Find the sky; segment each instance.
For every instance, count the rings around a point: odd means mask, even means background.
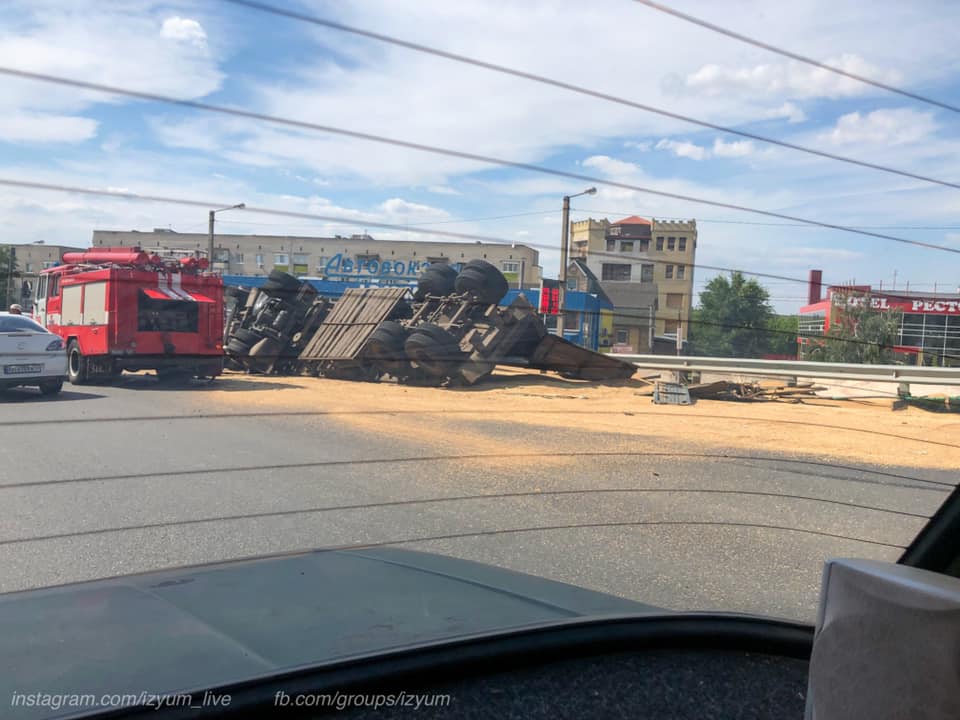
[[[6,0],[0,7],[0,66],[73,78],[530,163],[612,181],[842,225],[894,227],[877,231],[960,250],[960,190],[820,158],[582,95],[216,0]],[[235,210],[217,215],[220,232],[304,235],[369,233],[378,238],[440,239],[431,230],[474,233],[537,246],[546,275],[557,275],[562,198],[592,184],[323,133],[0,75],[0,178],[210,201],[212,207],[238,203],[343,218],[336,224]],[[552,1],[457,0],[269,0],[278,6],[556,79],[718,124],[944,180],[960,183],[960,118],[957,114],[820,70],[706,30],[628,0]],[[671,0],[671,6],[724,27],[948,103],[960,104],[960,56],[954,51],[960,4],[950,2]],[[598,194],[573,199],[572,219],[639,216],[698,220],[698,264],[805,279],[810,268],[821,268],[826,282],[848,282],[955,291],[960,283],[960,255],[832,230],[794,226],[771,218],[598,184]],[[0,193],[1,241],[87,245],[93,229],[205,231],[206,208],[6,187]],[[779,312],[796,311],[807,294],[803,282],[761,278]],[[702,267],[695,274],[698,290],[718,272]],[[404,225],[407,232],[368,227],[376,222]]]

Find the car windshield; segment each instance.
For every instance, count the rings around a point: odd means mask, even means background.
[[[51,331],[63,341],[4,337],[0,355],[0,599],[63,584],[316,550],[329,563],[375,557],[391,568],[322,576],[390,603],[389,573],[415,557],[441,556],[451,563],[429,572],[462,579],[454,594],[503,581],[515,596],[525,575],[571,585],[644,608],[748,613],[814,623],[825,560],[843,556],[896,562],[958,483],[960,463],[960,247],[956,40],[960,3],[838,2],[674,3],[698,23],[640,2],[315,2],[16,0],[0,7],[2,55],[0,293],[25,314],[0,316],[0,333]],[[531,591],[543,608],[564,603]],[[504,610],[503,625],[530,619]]]
[[[4,333],[17,332],[38,332],[45,333],[46,330],[34,321],[27,317],[12,315],[0,315],[0,332]]]

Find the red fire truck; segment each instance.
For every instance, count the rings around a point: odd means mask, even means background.
[[[68,347],[68,379],[75,384],[118,375],[124,370],[154,369],[160,378],[187,375],[212,378],[222,373],[223,365],[223,286],[221,277],[206,272],[207,260],[193,257],[167,259],[129,247],[114,247],[64,254],[64,264],[44,270],[39,278],[34,309],[34,318],[63,338]]]

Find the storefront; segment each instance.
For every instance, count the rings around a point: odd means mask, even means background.
[[[820,336],[828,335],[832,327],[838,325],[849,310],[866,306],[875,311],[898,313],[900,318],[895,341],[895,351],[905,356],[903,360],[941,365],[960,365],[960,294],[873,291],[869,286],[828,287],[827,298],[800,308],[799,328],[800,358],[804,358]]]

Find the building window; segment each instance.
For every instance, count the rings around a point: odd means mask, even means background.
[[[228,249],[219,248],[214,251],[214,261],[224,263],[229,262],[230,254]]]
[[[620,246],[620,252],[633,252],[634,248],[634,243],[631,241],[621,241]]]
[[[681,236],[678,240],[678,248],[680,252],[686,252],[687,238]]]
[[[676,237],[668,237],[667,242],[667,251],[674,251],[676,243]]]
[[[610,252],[614,251],[616,246],[616,241],[612,239],[607,239],[606,242],[606,250]]]
[[[520,263],[516,261],[504,261],[501,263],[502,271],[505,273],[518,273],[520,269]]]
[[[629,281],[631,278],[631,264],[618,264],[604,263],[602,266],[602,275],[600,279],[610,281]]]
[[[676,278],[679,280],[685,279],[685,265],[677,265]]]
[[[679,328],[679,320],[665,320],[664,327],[664,334],[674,334],[678,332]]]
[[[276,253],[274,256],[274,265],[289,265],[289,255],[282,253]]]
[[[26,262],[25,265],[25,271],[28,273],[33,272],[33,263],[31,262]]]
[[[258,268],[263,268],[264,266],[263,254],[256,254],[255,261]]]
[[[674,265],[665,265],[665,279],[672,279],[674,275]]]
[[[54,261],[44,261],[41,266],[45,269],[51,268],[56,266],[58,262]]]
[[[244,254],[242,253],[235,253],[234,256],[234,261],[238,264],[244,264]]]
[[[683,305],[683,293],[667,293],[666,298],[666,307],[669,309],[682,309]]]
[[[650,242],[649,239],[641,239],[639,248],[640,252],[645,253],[649,251],[649,246]]]
[[[619,226],[614,226],[609,229],[609,233],[608,234],[612,236],[619,236],[621,233],[621,227]]]
[[[664,237],[659,235],[656,239],[656,251],[662,252],[664,248]]]
[[[624,329],[615,329],[615,342],[618,344],[628,344],[629,340],[629,334],[628,330]]]
[[[654,278],[654,264],[643,264],[641,267],[641,282],[653,282]]]

